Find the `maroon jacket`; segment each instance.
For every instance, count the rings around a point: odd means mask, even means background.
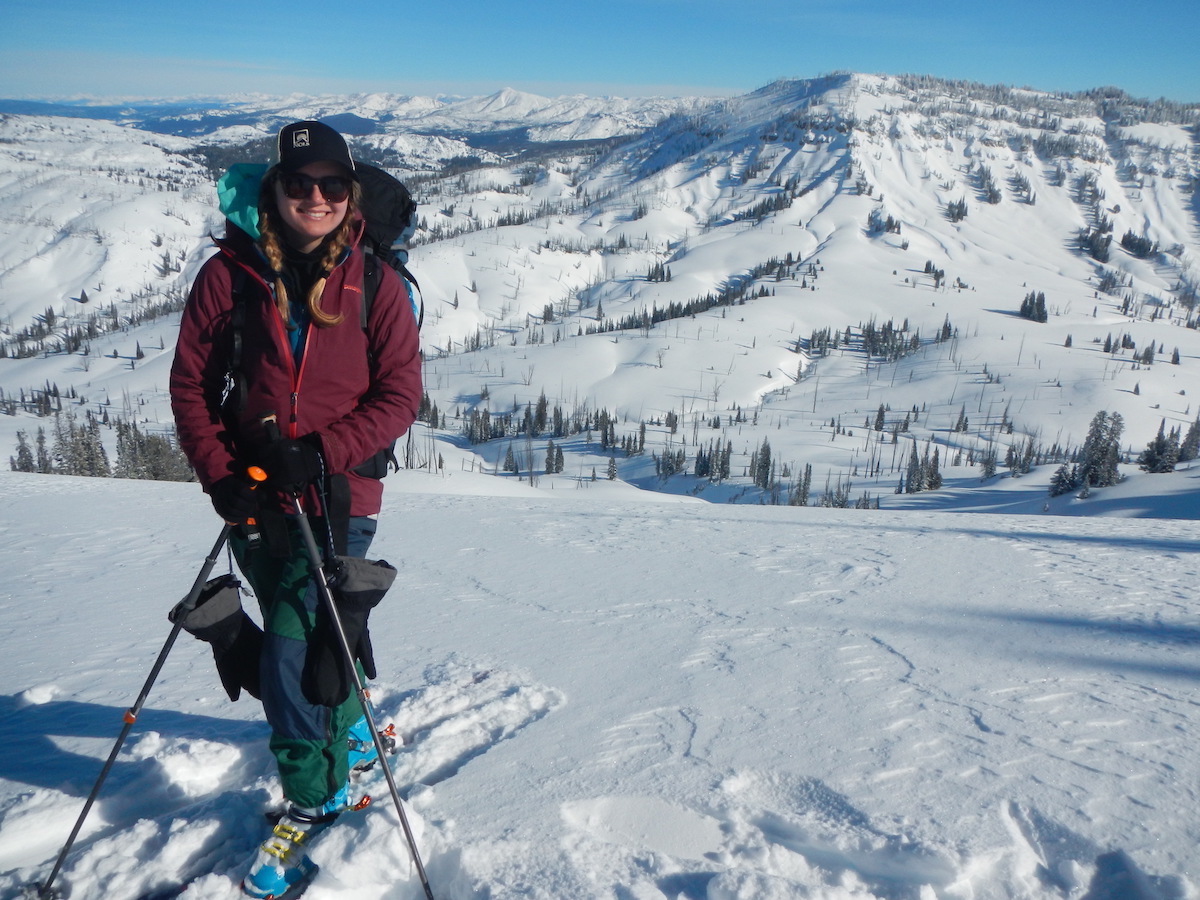
[[[357,476],[350,471],[403,435],[415,420],[423,391],[417,326],[405,285],[389,266],[381,266],[382,275],[365,333],[361,322],[363,256],[356,247],[328,277],[321,304],[325,312],[344,315],[340,324],[325,329],[310,325],[301,364],[296,365],[285,325],[274,304],[273,291],[263,274],[267,265],[249,237],[231,225],[229,238],[217,242],[220,252],[206,262],[195,279],[184,311],[170,381],[171,400],[181,446],[206,491],[215,481],[255,463],[266,440],[261,418],[273,412],[285,437],[318,434],[329,473],[348,473],[352,515],[373,515],[380,510],[383,487],[379,479]],[[244,272],[245,312],[240,369],[245,387],[244,399],[222,415],[220,399],[230,365],[232,293],[237,271]]]

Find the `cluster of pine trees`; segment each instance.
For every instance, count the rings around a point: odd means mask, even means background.
[[[1048,321],[1048,315],[1045,296],[1044,292],[1031,292],[1026,295],[1021,304],[1019,312],[1022,317],[1042,324]]]
[[[81,353],[86,356],[90,351],[90,341],[103,335],[160,318],[182,310],[187,293],[176,284],[162,291],[147,286],[130,297],[131,308],[124,312],[114,303],[92,311],[81,321],[76,317],[66,317],[56,313],[50,306],[31,324],[0,339],[0,358],[26,358],[53,353]],[[82,304],[89,303],[86,289],[76,301]]]
[[[1119,470],[1121,459],[1120,442],[1124,427],[1123,417],[1115,412],[1099,411],[1093,418],[1083,445],[1074,462],[1063,463],[1051,478],[1050,495],[1057,496],[1081,488],[1085,497],[1090,492],[1090,488],[1115,485],[1122,479]]]
[[[119,418],[114,425],[108,426],[88,410],[81,422],[74,412],[56,414],[52,440],[48,439],[44,428],[39,426],[32,444],[26,431],[19,431],[16,452],[10,459],[10,468],[14,471],[47,474],[143,479],[166,481],[195,481],[195,475],[185,457],[169,438],[141,430],[137,425]],[[102,430],[112,426],[117,431],[117,452],[115,465],[111,464],[102,439]]]
[[[1002,199],[1002,192],[990,168],[982,165],[979,168],[979,181],[981,193],[988,204],[999,204]]]
[[[1146,259],[1156,255],[1159,251],[1159,245],[1148,237],[1135,234],[1131,229],[1121,238],[1121,246],[1134,256],[1142,259]]]
[[[1164,418],[1161,422],[1156,437],[1149,442],[1138,458],[1137,462],[1140,468],[1149,473],[1168,473],[1173,471],[1178,463],[1196,459],[1200,448],[1200,415],[1191,425],[1186,435],[1181,438],[1181,429],[1177,426],[1167,431]]]
[[[480,444],[497,439],[522,435],[533,437],[548,435],[558,438],[576,434],[599,432],[602,447],[606,449],[616,444],[616,416],[606,410],[593,411],[585,406],[568,415],[558,403],[551,407],[543,391],[535,404],[526,404],[522,415],[515,412],[493,414],[486,408],[472,410],[463,423],[462,432],[470,444]],[[437,409],[429,403],[427,416],[431,418]]]
[[[731,476],[731,462],[733,451],[732,443],[728,441],[722,443],[715,440],[710,440],[707,447],[703,446],[697,447],[693,471],[694,477],[707,479],[711,482],[720,483]]]
[[[916,442],[914,440],[906,470],[897,486],[896,493],[918,493],[923,491],[940,489],[944,482],[940,471],[940,457],[939,448],[927,443],[923,453],[919,455]]]
[[[924,274],[930,275],[933,279],[935,288],[939,288],[946,277],[945,270],[936,267],[932,260],[927,260],[923,270]]]
[[[661,309],[656,303],[648,311],[644,309],[618,319],[603,319],[599,314],[597,323],[588,325],[585,333],[589,335],[626,330],[646,330],[661,322],[697,315],[718,307],[727,307],[744,304],[748,300],[770,295],[765,285],[754,286],[755,280],[770,276],[777,282],[789,276],[795,280],[798,276],[801,263],[789,253],[784,261],[773,258],[750,269],[748,273],[731,278],[718,293],[711,293],[685,301],[674,301]],[[652,266],[649,273],[649,280],[671,280],[669,267]],[[817,279],[818,261],[806,265],[801,282],[801,288],[808,288],[808,278]]]
[[[877,207],[869,213],[867,227],[868,233],[873,234],[891,233],[898,234],[902,233],[902,221],[889,214],[885,217],[881,207]]]
[[[807,352],[809,358],[826,357],[831,352],[841,349],[861,351],[871,358],[889,361],[895,361],[918,351],[921,345],[920,331],[911,331],[907,318],[899,326],[891,319],[880,325],[872,319],[865,323],[860,323],[856,333],[850,325],[843,330],[817,329],[812,332],[806,344],[803,340],[797,342],[796,352]],[[949,340],[955,333],[948,316],[932,341],[939,343]]]
[[[1109,262],[1111,245],[1113,237],[1111,233],[1111,224],[1102,224],[1097,227],[1082,227],[1078,234],[1079,247],[1098,262],[1105,263]]]

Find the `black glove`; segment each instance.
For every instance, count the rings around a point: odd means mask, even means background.
[[[258,507],[257,498],[251,485],[238,475],[229,475],[212,484],[209,489],[210,498],[216,512],[227,522],[241,524],[254,517]]]
[[[267,480],[269,484],[290,494],[299,494],[307,485],[320,477],[324,470],[324,463],[319,446],[319,439],[311,435],[301,439],[280,439],[268,445],[263,457],[262,467],[267,473]]]
[[[262,650],[263,634],[260,628],[242,609],[240,597],[240,583],[231,573],[207,581],[193,608],[185,610],[183,600],[169,613],[169,619],[197,638],[211,644],[220,679],[231,700],[237,700],[243,688],[254,698],[260,698],[259,662]]]
[[[382,599],[396,577],[397,570],[385,561],[372,561],[359,558],[339,557],[327,570],[328,584],[336,603],[346,643],[360,662],[367,678],[375,678],[377,673],[368,628],[368,614]],[[315,705],[337,707],[348,698],[354,687],[354,676],[326,603],[317,608],[315,628],[309,638],[301,679],[301,688],[305,698]]]

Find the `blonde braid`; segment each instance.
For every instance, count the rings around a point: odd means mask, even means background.
[[[340,261],[343,254],[350,245],[355,226],[353,211],[357,209],[359,185],[354,182],[346,214],[339,226],[326,241],[322,264],[324,274],[315,281],[308,294],[307,305],[313,323],[320,327],[331,327],[343,321],[345,315],[339,312],[336,316],[326,313],[321,306],[321,300],[328,276]]]
[[[274,274],[275,296],[276,307],[282,319],[289,330],[294,330],[297,326],[291,320],[288,294],[281,274],[285,265],[282,245],[275,227],[273,205],[264,204],[260,207],[259,220],[260,239],[259,244]]]

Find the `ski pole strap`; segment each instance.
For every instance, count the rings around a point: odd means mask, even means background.
[[[351,503],[350,487],[348,477],[341,472],[327,477],[327,491],[324,499],[325,507],[328,541],[331,559],[337,556],[345,556],[347,552]]]

